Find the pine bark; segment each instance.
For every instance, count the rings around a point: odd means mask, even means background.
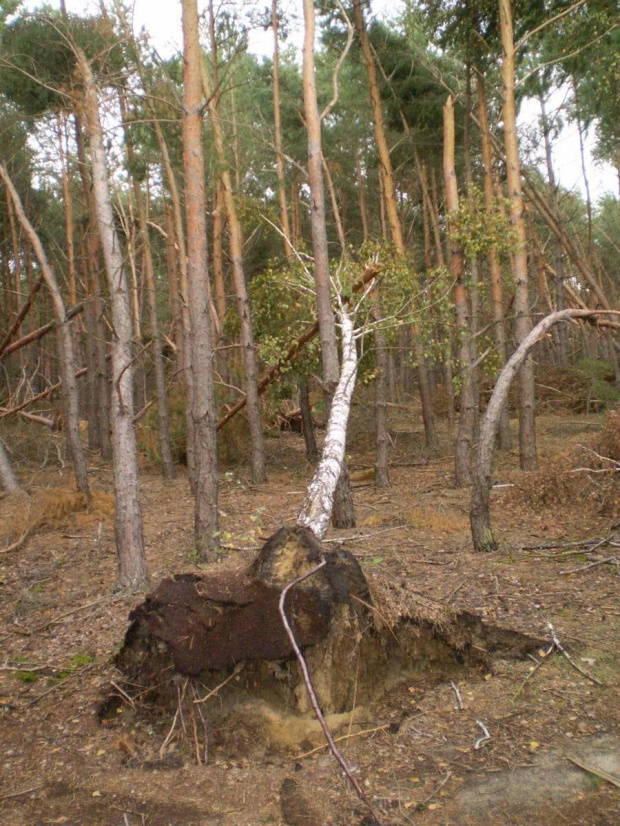
[[[144,544],[141,507],[140,503],[137,452],[134,428],[132,326],[129,292],[120,243],[115,227],[96,85],[90,64],[81,49],[76,48],[78,67],[84,87],[84,105],[91,156],[93,193],[108,284],[113,330],[111,348],[112,374],[111,415],[113,446],[113,465],[115,500],[115,529],[119,568],[119,583],[121,587],[134,590],[146,587],[148,580]]]
[[[479,73],[477,87],[478,117],[480,132],[481,151],[484,174],[484,201],[486,214],[491,217],[495,211],[493,169],[493,150],[488,120],[488,106],[484,76]],[[507,362],[507,342],[503,303],[502,273],[499,255],[496,246],[490,246],[488,253],[493,330],[496,348],[502,366]],[[509,419],[509,410],[506,405],[502,411],[498,436],[498,447],[503,450],[510,450],[512,446],[512,438]]]
[[[184,61],[183,124],[183,158],[186,186],[187,253],[187,292],[190,327],[189,350],[193,386],[188,405],[188,430],[193,431],[195,512],[194,517],[195,546],[199,555],[203,559],[219,546],[218,513],[218,489],[216,435],[216,414],[213,375],[213,360],[206,230],[205,174],[202,138],[202,114],[203,108],[201,71],[202,59],[199,41],[199,20],[196,0],[182,0],[183,53]]]
[[[280,213],[280,222],[283,235],[284,252],[287,257],[291,257],[295,253],[292,244],[286,194],[286,181],[282,145],[280,78],[279,57],[279,35],[278,0],[272,0],[271,11],[271,18],[274,41],[272,68],[274,114],[274,141],[276,156],[276,169],[278,189],[278,197]]]
[[[504,139],[506,154],[507,179],[511,221],[516,237],[517,248],[513,256],[513,272],[515,283],[516,335],[519,343],[525,340],[531,329],[528,273],[527,244],[519,153],[515,96],[515,53],[511,0],[499,0],[501,37],[503,53],[501,69],[503,100]],[[523,470],[531,470],[537,467],[535,419],[535,389],[533,360],[529,356],[524,362],[519,375],[519,433],[520,465]]]
[[[454,284],[454,300],[456,316],[460,337],[458,356],[461,375],[461,384],[459,426],[455,452],[455,470],[456,486],[470,485],[475,413],[474,371],[472,360],[472,341],[467,292],[464,275],[464,256],[462,247],[449,232],[450,240],[450,271]],[[455,166],[455,133],[453,99],[449,97],[443,109],[444,125],[444,137],[443,158],[446,205],[449,226],[458,214],[459,200]]]

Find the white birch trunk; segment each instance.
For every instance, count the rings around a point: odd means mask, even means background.
[[[309,528],[319,539],[323,538],[330,520],[336,487],[344,460],[348,419],[357,375],[358,360],[353,323],[345,309],[341,307],[342,363],[339,380],[332,401],[321,459],[309,485],[305,499],[297,519],[297,524]]]

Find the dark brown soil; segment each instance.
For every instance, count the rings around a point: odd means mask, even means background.
[[[499,658],[460,662],[419,638],[419,653],[409,672],[386,675],[383,696],[331,721],[343,753],[386,824],[579,824],[607,826],[620,822],[620,790],[600,777],[568,761],[571,754],[593,769],[620,775],[618,658],[620,621],[618,566],[602,560],[619,556],[615,545],[602,545],[598,565],[573,541],[613,536],[613,518],[598,515],[590,499],[551,506],[532,505],[508,486],[493,490],[493,516],[501,550],[486,556],[472,554],[468,528],[468,491],[453,488],[451,455],[425,461],[421,426],[413,428],[404,411],[394,410],[392,426],[398,435],[389,490],[374,489],[367,470],[372,465],[371,436],[359,422],[354,424],[352,470],[359,527],[327,536],[356,555],[371,585],[377,621],[390,628],[427,599],[482,618],[501,635],[513,630],[550,642],[549,621],[580,671],[559,653],[522,659]],[[145,597],[114,593],[116,560],[111,516],[99,510],[94,516],[70,512],[38,527],[21,549],[0,556],[0,823],[7,826],[49,824],[76,826],[257,826],[261,824],[359,824],[367,814],[314,730],[311,716],[294,732],[295,720],[272,718],[272,732],[289,733],[289,749],[272,748],[264,730],[240,729],[229,716],[218,732],[206,732],[210,746],[206,765],[197,765],[191,719],[180,721],[164,750],[172,716],[143,717],[138,698],[119,700],[112,719],[100,722],[96,710],[120,678],[112,662],[128,626],[128,615]],[[243,466],[223,473],[221,505],[225,554],[241,566],[255,556],[264,539],[294,519],[312,470],[304,461],[302,438],[285,432],[270,442],[269,481],[265,486],[250,486]],[[153,467],[144,466],[142,479],[147,551],[153,585],[174,574],[207,571],[192,560],[192,506],[186,478],[164,483]],[[593,439],[602,420],[597,417],[545,417],[539,421],[541,462]],[[500,457],[495,481],[509,485],[521,479],[515,455]],[[68,472],[49,467],[34,480],[38,487],[71,487]],[[111,490],[109,468],[93,462],[92,481],[104,492]]]

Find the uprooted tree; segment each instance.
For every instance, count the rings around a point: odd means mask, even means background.
[[[413,592],[405,582],[379,585],[367,579],[354,555],[322,544],[344,455],[348,416],[357,373],[357,340],[365,330],[355,328],[356,313],[370,291],[370,284],[354,307],[337,297],[342,356],[340,375],[329,414],[323,451],[294,527],[283,527],[270,538],[246,569],[220,568],[208,573],[188,573],[165,579],[132,613],[125,641],[115,661],[124,678],[122,693],[113,692],[100,711],[106,715],[133,693],[148,701],[148,706],[166,710],[174,717],[160,749],[162,759],[173,738],[179,737],[188,716],[192,723],[195,756],[199,763],[208,758],[208,746],[249,751],[257,747],[286,748],[329,735],[323,715],[347,714],[346,720],[384,690],[396,671],[403,679],[420,668],[445,677],[468,663],[481,663],[496,650],[505,656],[521,656],[541,643],[514,632],[488,627],[475,615],[454,612]],[[383,601],[400,605],[387,624]],[[217,694],[218,702],[206,702]]]

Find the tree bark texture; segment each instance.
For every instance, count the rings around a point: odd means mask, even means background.
[[[73,465],[77,490],[89,497],[88,475],[85,455],[80,436],[79,423],[79,398],[76,377],[75,345],[63,298],[59,288],[55,274],[48,260],[38,235],[26,215],[20,198],[4,166],[0,163],[0,176],[11,199],[15,214],[33,249],[41,268],[41,272],[51,299],[53,310],[57,325],[59,363],[62,385],[62,395],[66,432],[67,449]]]
[[[517,341],[521,343],[531,330],[530,307],[528,283],[527,240],[526,234],[519,153],[515,96],[515,53],[511,0],[499,0],[500,25],[503,55],[501,68],[503,101],[504,139],[506,154],[506,169],[511,222],[517,239],[517,248],[513,256],[513,271],[515,282],[515,301]],[[523,470],[534,470],[537,465],[535,418],[534,364],[530,357],[524,363],[519,376],[519,431],[520,465]]]
[[[455,452],[455,470],[456,486],[470,485],[473,442],[476,410],[474,386],[475,379],[472,358],[472,341],[467,292],[464,275],[464,256],[462,246],[451,236],[450,241],[450,271],[454,285],[454,300],[457,323],[460,338],[458,353],[461,381],[459,426]],[[443,108],[444,130],[443,163],[448,223],[455,220],[459,209],[459,200],[455,166],[455,133],[454,110],[451,96]]]
[[[338,383],[339,371],[338,350],[335,321],[331,303],[331,290],[326,228],[325,201],[322,168],[321,124],[317,98],[314,51],[315,47],[315,12],[313,0],[303,0],[304,24],[303,69],[303,96],[308,145],[308,179],[310,190],[310,211],[317,308],[321,349],[323,388],[326,396],[326,409],[330,409],[332,396]],[[352,498],[345,469],[338,497],[338,506],[334,513],[335,523],[340,527],[353,527],[355,523]]]
[[[81,49],[76,48],[79,69],[84,86],[84,105],[91,154],[93,194],[97,212],[98,226],[107,277],[113,329],[111,348],[112,375],[111,414],[115,503],[115,529],[119,568],[119,583],[121,587],[136,590],[146,586],[148,579],[144,547],[142,516],[140,503],[137,452],[134,428],[132,326],[129,292],[120,243],[115,227],[96,84],[90,65]]]
[[[491,217],[495,211],[494,192],[492,143],[488,120],[488,106],[484,76],[479,73],[477,85],[478,113],[482,161],[484,173],[484,201],[486,214]],[[498,355],[502,366],[507,362],[507,351],[506,325],[504,316],[502,274],[500,259],[497,248],[491,245],[488,252],[488,259],[494,339]],[[508,406],[502,412],[498,437],[498,444],[501,450],[510,450],[512,446]]]
[[[308,528],[321,540],[327,529],[332,511],[336,486],[342,470],[345,453],[346,434],[351,402],[357,375],[358,359],[353,324],[345,308],[341,307],[340,313],[342,344],[342,363],[339,380],[332,399],[321,460],[308,487],[306,496],[297,520],[297,524]]]
[[[316,441],[310,401],[309,386],[308,378],[304,375],[299,381],[300,411],[301,409],[302,429],[306,451],[306,457],[308,461],[313,463],[317,461],[319,454]]]
[[[218,533],[218,490],[216,432],[216,411],[214,395],[212,337],[209,303],[209,281],[206,232],[205,174],[202,138],[202,85],[201,72],[202,58],[199,41],[199,22],[196,0],[182,0],[183,51],[184,61],[183,124],[183,160],[186,184],[187,260],[187,292],[190,327],[189,348],[193,387],[187,413],[189,430],[193,431],[195,516],[194,521],[196,549],[202,558],[219,546]]]

